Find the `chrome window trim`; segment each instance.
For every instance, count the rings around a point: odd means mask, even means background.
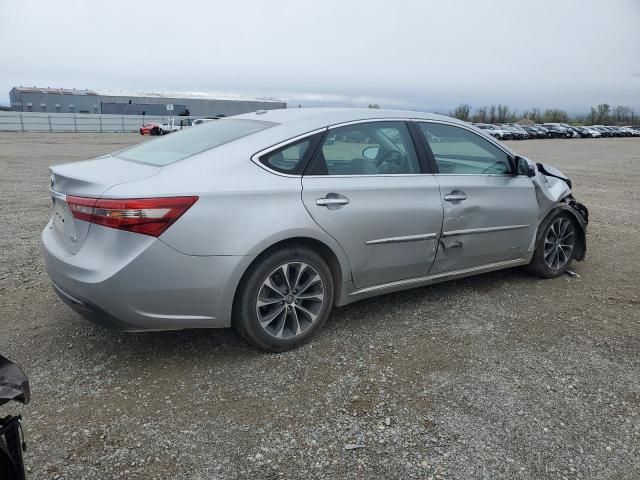
[[[343,175],[304,175],[305,178],[347,178],[370,177],[374,177],[378,178],[385,177],[410,177],[429,176],[433,176],[433,173],[416,173],[412,174],[365,174]]]
[[[514,154],[510,152],[490,135],[481,135],[476,131],[468,126],[446,121],[405,117],[395,118],[384,117],[382,118],[364,119],[356,120],[329,125],[288,139],[261,150],[253,154],[250,158],[253,163],[265,170],[273,174],[284,177],[293,178],[301,178],[303,175],[292,174],[288,174],[274,170],[260,162],[259,158],[264,155],[310,136],[323,132],[346,126],[365,123],[378,122],[398,122],[431,123],[447,125],[464,129],[488,141],[497,147],[510,157]],[[366,177],[392,177],[415,176],[451,175],[460,176],[482,176],[515,177],[514,175],[508,174],[459,174],[437,173],[414,173],[412,174],[386,174],[382,175],[374,174],[344,175],[304,175],[306,177],[341,178]]]
[[[476,233],[485,233],[518,229],[527,228],[532,225],[507,225],[509,226],[487,227],[477,228],[458,230],[454,230],[441,233],[443,237],[444,237],[473,234]]]
[[[255,153],[250,157],[251,161],[263,169],[273,174],[284,177],[295,178],[300,178],[303,176],[299,174],[288,174],[271,169],[260,161],[260,157],[291,144],[325,131],[327,130],[327,126],[322,128],[307,132],[280,142]]]
[[[355,120],[329,125],[327,129],[331,130],[336,128],[340,128],[346,126],[365,123],[380,122],[399,122],[401,123],[411,121],[413,119],[404,117],[400,118],[389,118],[383,117],[385,118],[379,118],[365,119]]]
[[[370,240],[365,242],[366,245],[373,245],[384,244],[397,243],[417,241],[436,239],[439,233],[430,233],[428,234],[422,234],[393,237]]]

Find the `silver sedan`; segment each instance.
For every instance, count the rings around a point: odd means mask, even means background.
[[[571,181],[555,168],[523,158],[476,127],[447,117],[414,112],[362,109],[293,109],[262,111],[218,120],[92,160],[51,167],[52,216],[42,235],[45,266],[58,295],[75,310],[101,324],[128,331],[231,327],[262,350],[283,351],[306,343],[325,322],[333,306],[341,306],[367,297],[525,264],[532,273],[547,278],[558,276],[575,260],[584,259],[587,209],[572,198]]]

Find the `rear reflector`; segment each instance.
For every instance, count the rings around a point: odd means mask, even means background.
[[[169,197],[138,199],[100,199],[83,197],[67,196],[66,201],[74,218],[107,227],[158,237],[172,224],[177,220],[198,200],[198,196],[180,197]]]

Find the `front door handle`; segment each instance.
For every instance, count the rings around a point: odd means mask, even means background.
[[[349,199],[342,195],[334,193],[329,193],[324,197],[316,199],[316,205],[326,207],[330,209],[336,209],[348,204],[349,204]]]
[[[457,191],[455,191],[451,193],[444,196],[444,200],[447,201],[453,202],[466,200],[467,199],[467,195],[463,192]]]

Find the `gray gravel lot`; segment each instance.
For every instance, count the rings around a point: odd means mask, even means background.
[[[535,279],[515,269],[375,298],[335,310],[324,329],[309,346],[277,356],[252,350],[231,330],[122,334],[95,328],[63,305],[51,290],[39,254],[39,235],[50,214],[47,166],[103,154],[141,140],[141,136],[120,134],[0,134],[0,352],[22,364],[31,380],[33,396],[30,406],[3,406],[0,414],[23,413],[30,447],[26,455],[31,479],[191,478],[195,479],[358,478],[414,478],[605,479],[640,478],[640,138],[523,141],[512,144],[521,154],[556,165],[574,180],[576,197],[591,209],[587,259],[574,267],[581,278]]]

